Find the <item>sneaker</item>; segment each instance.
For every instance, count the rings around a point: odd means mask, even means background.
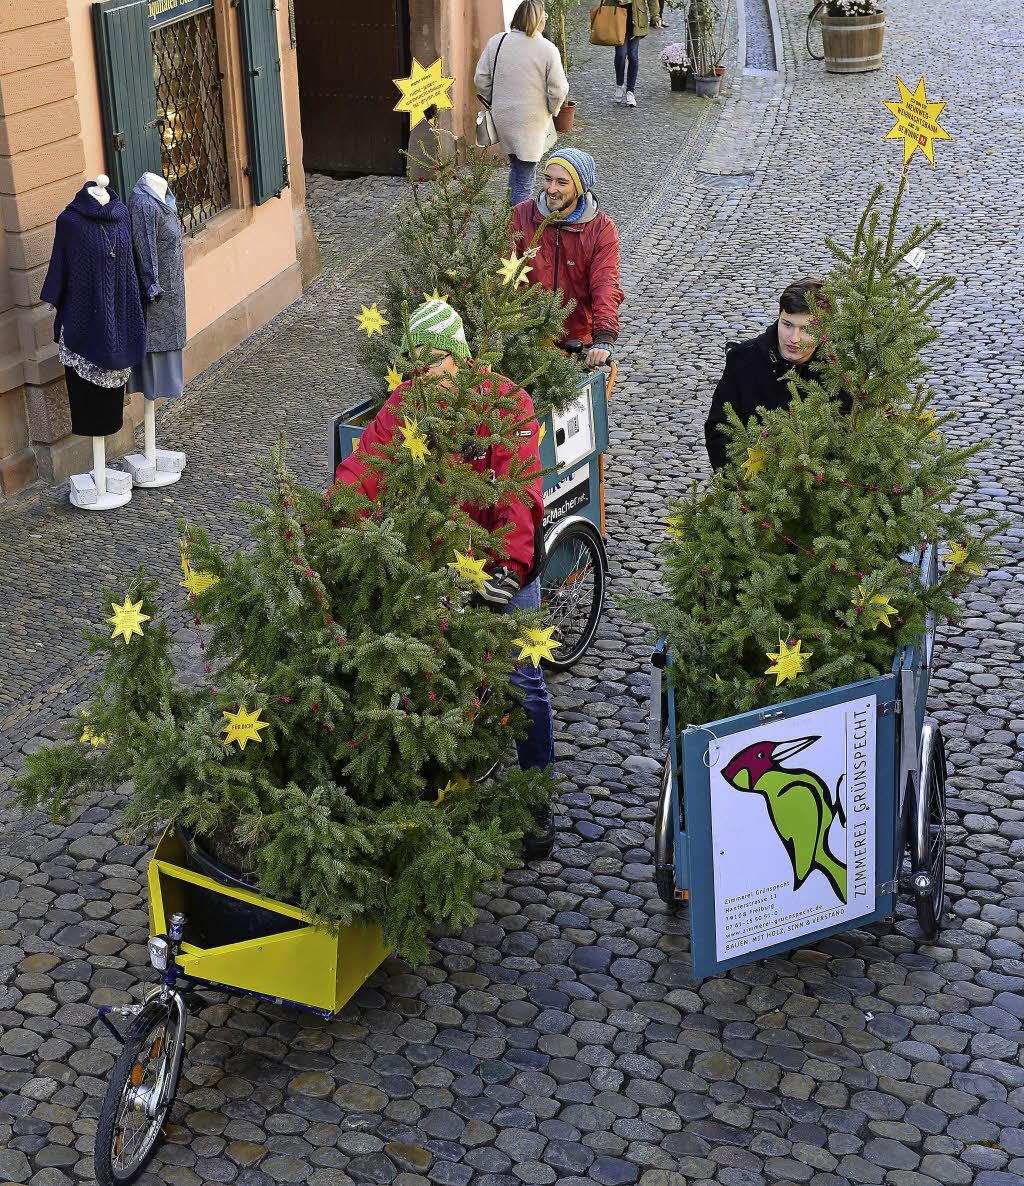
[[[625,105],[628,107],[636,107],[636,101],[634,93],[631,91],[627,91],[625,97]]]
[[[554,847],[555,837],[553,807],[549,804],[540,808],[532,809],[531,813],[537,826],[537,831],[524,834],[523,845],[524,858],[529,862],[546,859],[551,853]]]
[[[624,102],[625,92],[624,86],[617,86],[614,95],[613,103],[620,105]]]

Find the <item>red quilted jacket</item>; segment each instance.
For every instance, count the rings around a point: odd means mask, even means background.
[[[618,308],[625,297],[620,285],[619,237],[613,220],[598,209],[596,200],[588,193],[587,205],[581,218],[574,223],[554,222],[547,227],[538,243],[539,251],[530,261],[529,281],[551,291],[561,289],[564,304],[573,299],[577,303],[568,316],[562,341],[579,340],[586,344],[611,344],[617,339],[619,328]],[[532,198],[517,205],[513,210],[512,229],[515,250],[520,256],[527,250],[546,214]]]
[[[532,475],[526,490],[527,501],[510,500],[485,508],[469,506],[463,508],[475,522],[492,532],[509,523],[513,528],[503,539],[507,554],[499,562],[514,570],[522,581],[533,565],[535,532],[543,520],[542,480],[539,453],[539,427],[529,395],[521,389],[517,392],[518,404],[517,420],[527,421],[518,432],[516,453]],[[395,390],[362,435],[354,452],[337,467],[335,479],[348,485],[358,485],[370,500],[376,497],[380,475],[363,461],[361,455],[370,452],[382,457],[382,447],[391,443],[398,430],[400,419],[397,410],[410,384],[406,381]],[[496,476],[507,477],[513,453],[499,445],[489,444],[484,456],[469,463],[478,474],[493,469]],[[506,395],[515,390],[514,384],[497,374],[481,383],[480,390],[486,401],[492,382],[497,382],[499,394]],[[482,423],[476,433],[480,436],[489,436],[489,429]]]

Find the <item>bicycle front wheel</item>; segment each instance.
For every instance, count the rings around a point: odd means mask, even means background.
[[[809,14],[806,32],[806,45],[808,54],[812,59],[820,61],[824,59],[824,53],[821,21],[824,14],[824,3],[816,3]]]
[[[603,606],[605,589],[605,571],[603,550],[597,530],[586,520],[578,519],[569,523],[555,537],[546,556],[541,576],[541,602],[549,623],[554,627],[554,637],[560,644],[552,658],[544,660],[544,667],[555,670],[567,670],[578,660],[592,642],[598,626]]]
[[[98,1186],[115,1186],[133,1181],[142,1171],[152,1153],[172,1105],[178,1082],[185,1036],[185,1009],[180,997],[176,993],[168,1003],[153,1001],[145,1007],[133,1026],[112,1071],[102,1103],[97,1128],[94,1162]]]

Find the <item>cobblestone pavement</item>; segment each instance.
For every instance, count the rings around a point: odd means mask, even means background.
[[[582,143],[595,144],[603,197],[625,232],[627,309],[609,474],[608,524],[616,592],[657,577],[656,544],[668,498],[706,468],[700,425],[726,340],[761,328],[784,278],[826,266],[822,234],[848,234],[860,203],[898,157],[880,101],[896,93],[891,69],[950,103],[943,118],[956,142],[938,145],[936,170],[916,160],[909,198],[916,216],[948,218],[923,268],[958,271],[963,282],[941,307],[942,337],[933,350],[940,404],[962,413],[950,435],[958,442],[991,438],[962,497],[973,506],[1010,515],[1004,567],[979,582],[962,628],[943,631],[932,697],[950,749],[949,914],[935,943],[924,944],[906,906],[895,919],[699,983],[690,979],[686,915],[668,912],[655,896],[649,859],[658,762],[645,743],[647,641],[612,605],[588,661],[554,683],[562,793],[555,859],[512,874],[462,936],[437,940],[429,963],[415,971],[389,960],[336,1019],[325,1024],[277,1007],[217,995],[190,1020],[191,1045],[170,1131],[144,1180],[190,1186],[199,1182],[512,1186],[527,1183],[753,1186],[766,1182],[1012,1185],[1024,1182],[1024,930],[1024,872],[1022,488],[1024,453],[1021,220],[1019,32],[1011,6],[988,0],[955,10],[936,0],[890,9],[884,73],[833,77],[803,55],[803,0],[781,0],[785,75],[732,80],[726,105],[670,94],[652,59],[677,26],[647,40],[635,113],[607,106],[609,63],[595,50],[578,67]],[[0,520],[7,560],[4,608],[16,611],[23,683],[5,721],[8,771],[85,698],[90,672],[72,628],[98,609],[97,583],[145,558],[165,578],[176,564],[172,516],[183,512],[239,540],[232,500],[252,492],[256,453],[287,426],[303,477],[319,475],[325,414],[360,391],[347,316],[369,294],[377,257],[366,253],[388,230],[375,196],[393,182],[315,183],[309,193],[330,273],[290,311],[194,385],[192,396],[163,417],[162,435],[189,448],[191,470],[163,505],[136,495],[131,516],[81,518],[50,495],[37,495]],[[0,1181],[53,1186],[90,1178],[95,1115],[115,1048],[96,1032],[94,1005],[138,996],[146,979],[145,848],[118,842],[115,793],[88,802],[68,827],[0,811]]]

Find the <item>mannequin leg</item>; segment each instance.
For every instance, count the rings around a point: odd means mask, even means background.
[[[93,476],[98,499],[102,499],[107,495],[106,476],[105,437],[95,435],[92,439],[93,453]]]
[[[110,470],[106,466],[105,436],[92,436],[93,468],[90,473],[73,475],[70,484],[70,500],[77,508],[91,510],[109,510],[125,505],[131,498],[131,478],[129,474],[119,470]]]
[[[156,449],[155,401],[146,399],[144,403],[144,449],[147,463],[155,469],[157,464]]]

